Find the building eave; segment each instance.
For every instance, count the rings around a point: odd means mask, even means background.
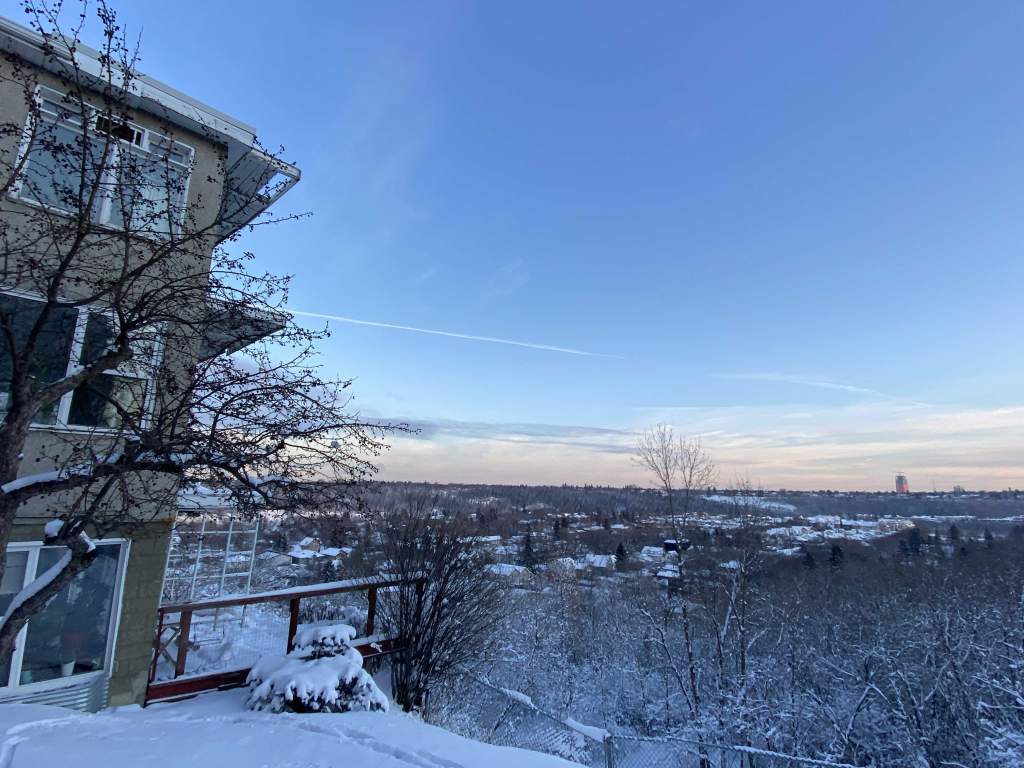
[[[272,156],[260,148],[254,128],[162,82],[141,73],[133,72],[127,91],[128,106],[151,114],[168,123],[206,137],[226,148],[225,202],[238,204],[224,216],[224,224],[217,236],[223,240],[250,223],[277,201],[299,181],[301,173],[297,167]],[[59,76],[67,76],[75,68],[93,82],[83,84],[102,89],[106,81],[99,51],[77,41],[73,52],[61,43],[52,40],[48,50],[43,35],[0,15],[0,48]]]

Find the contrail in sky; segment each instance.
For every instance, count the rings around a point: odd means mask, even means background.
[[[778,382],[853,393],[871,395],[891,399],[890,396],[876,390],[864,387],[812,377],[772,372],[759,372],[757,373],[731,373],[715,374],[719,378],[726,379],[755,381]]]
[[[552,345],[461,333],[415,327],[396,324],[364,320],[341,316],[302,311],[286,307],[286,311],[294,315],[365,326],[382,328],[434,335],[452,338],[500,344],[588,357],[599,357],[619,359],[625,359],[619,356]]]

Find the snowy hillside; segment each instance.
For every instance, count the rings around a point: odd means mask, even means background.
[[[5,733],[0,760],[1,768],[32,768],[65,764],[71,755],[76,768],[188,767],[193,768],[426,768],[571,768],[574,764],[549,755],[473,742],[400,713],[369,712],[309,715],[252,713],[244,707],[245,690],[208,694],[183,702],[141,708],[125,707],[90,716],[43,705],[0,705],[0,728]]]

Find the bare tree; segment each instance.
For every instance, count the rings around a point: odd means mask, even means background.
[[[1,88],[22,93],[29,118],[0,124],[0,549],[7,545],[17,518],[27,513],[46,518],[45,543],[66,547],[64,558],[15,596],[0,622],[0,658],[7,656],[21,627],[95,558],[94,538],[128,534],[166,514],[183,480],[198,481],[228,493],[243,513],[267,502],[283,510],[344,503],[370,474],[387,426],[362,419],[350,409],[349,382],[321,378],[314,360],[315,344],[325,334],[297,327],[283,310],[289,280],[248,271],[251,254],[237,251],[240,233],[276,220],[260,213],[288,180],[277,171],[292,166],[255,144],[233,165],[200,125],[190,132],[139,110],[135,48],[126,40],[113,12],[102,0],[96,7],[103,34],[97,70],[82,66],[80,34],[85,15],[64,26],[61,3],[28,0],[23,9],[42,41],[42,63],[7,55]],[[257,183],[243,183],[253,167],[263,169]]]
[[[486,571],[492,555],[471,532],[469,521],[437,512],[432,499],[425,495],[409,496],[404,502],[383,511],[374,521],[383,543],[384,555],[392,571],[407,583],[386,594],[381,604],[382,625],[390,635],[398,638],[402,649],[392,657],[392,686],[394,699],[407,711],[420,707],[431,682],[470,662],[484,652],[494,640],[494,630],[501,617],[502,585]]]
[[[704,448],[700,437],[688,438],[682,435],[676,435],[671,425],[659,424],[647,430],[639,437],[633,457],[634,463],[653,475],[657,484],[666,495],[672,527],[676,530],[677,510],[676,494],[680,495],[678,502],[678,513],[682,518],[683,527],[687,525],[697,496],[713,484],[718,474],[713,461]]]

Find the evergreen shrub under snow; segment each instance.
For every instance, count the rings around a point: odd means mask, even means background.
[[[350,645],[357,631],[348,624],[303,626],[296,634],[294,650],[285,656],[267,656],[260,659],[250,672],[248,678],[250,693],[247,703],[252,710],[311,712],[387,711],[388,700],[362,666],[362,655]]]

